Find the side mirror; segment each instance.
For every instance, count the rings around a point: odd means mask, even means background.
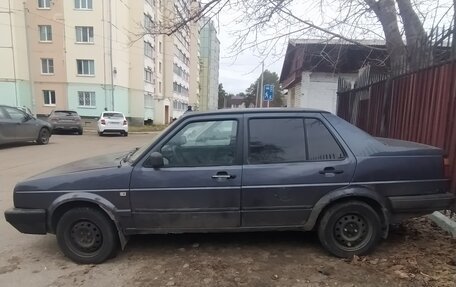
[[[32,116],[28,115],[30,114],[25,114],[24,119],[23,117],[23,122],[26,122],[32,119]]]
[[[154,153],[151,153],[147,161],[147,166],[151,167],[155,169],[156,169],[160,168],[164,166],[164,161],[163,156],[161,153],[157,152],[152,152]]]

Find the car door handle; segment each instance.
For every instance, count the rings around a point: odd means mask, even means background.
[[[217,174],[213,175],[212,176],[213,179],[232,179],[236,178],[236,175],[231,175],[226,172],[218,172]]]
[[[319,171],[320,174],[341,174],[345,171],[341,170],[338,170],[333,167],[328,167],[324,168],[325,169]]]

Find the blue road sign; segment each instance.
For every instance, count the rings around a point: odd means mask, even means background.
[[[273,100],[274,94],[274,85],[264,85],[264,91],[263,100],[268,102]]]

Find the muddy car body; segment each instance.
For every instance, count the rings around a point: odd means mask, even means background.
[[[17,184],[14,191],[14,208],[5,212],[6,219],[21,232],[35,234],[56,233],[59,245],[68,257],[80,263],[99,263],[112,256],[118,243],[125,247],[128,236],[136,234],[201,232],[288,230],[317,231],[323,246],[334,255],[342,257],[364,254],[372,250],[381,238],[386,238],[389,225],[405,218],[429,213],[449,207],[454,202],[454,195],[449,192],[449,182],[444,175],[443,150],[421,144],[389,139],[374,138],[332,114],[320,111],[283,109],[244,109],[209,113],[190,113],[175,122],[149,145],[122,154],[108,155],[72,163],[44,173]]]

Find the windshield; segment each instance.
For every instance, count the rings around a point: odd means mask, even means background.
[[[157,138],[161,136],[162,134],[166,133],[169,129],[175,125],[176,121],[172,123],[157,135],[154,136],[150,142],[144,145],[138,149],[129,157],[128,162],[132,163],[133,162],[134,162],[143,155],[146,150],[155,142]]]

